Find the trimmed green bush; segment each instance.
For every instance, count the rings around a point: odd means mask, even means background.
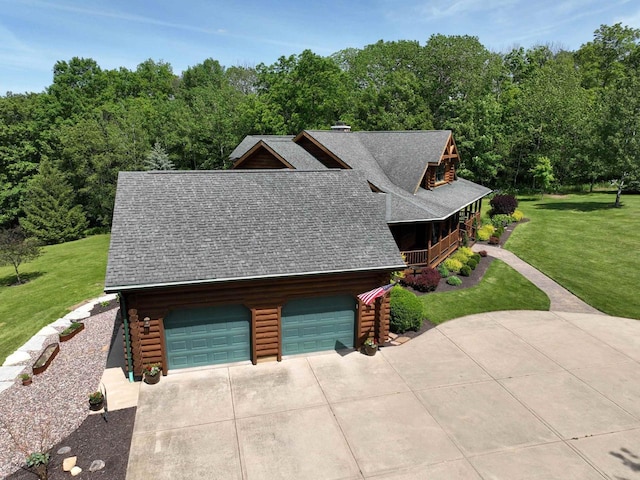
[[[443,263],[440,263],[437,268],[437,269],[440,274],[442,278],[447,278],[450,274],[449,270],[447,269]]]
[[[497,229],[507,226],[511,223],[513,222],[513,217],[510,215],[502,214],[498,214],[500,215],[495,215],[491,218],[491,222],[493,226]]]
[[[474,253],[472,249],[468,247],[460,247],[457,251],[457,253],[460,253],[468,257],[470,257],[474,255]]]
[[[478,263],[475,259],[471,258],[467,263],[467,266],[472,269],[470,270],[475,270],[478,264]]]
[[[463,265],[460,271],[460,275],[465,276],[467,277],[471,275],[471,273],[472,269],[467,265]]]
[[[462,267],[463,263],[458,260],[451,258],[447,258],[443,263],[446,268],[451,272],[455,272],[455,273],[459,272],[461,267]]]
[[[488,224],[487,225],[483,225],[477,232],[477,236],[478,240],[485,241],[489,239],[494,232],[495,230],[493,226],[494,225]]]
[[[518,210],[516,209],[511,216],[515,222],[520,222],[524,217],[524,213],[520,210]]]
[[[398,286],[391,288],[390,299],[390,328],[393,333],[403,333],[408,330],[412,330],[416,331],[420,329],[423,323],[424,315],[424,309],[423,305],[416,295]]]
[[[476,264],[478,264],[482,258],[480,254],[476,253],[474,253],[472,257],[472,259],[476,261]]]
[[[455,286],[460,286],[462,283],[462,281],[456,276],[451,276],[447,279],[447,283],[450,285]]]
[[[460,263],[464,265],[468,261],[470,257],[459,252],[457,252],[450,256],[449,258],[459,261]]]

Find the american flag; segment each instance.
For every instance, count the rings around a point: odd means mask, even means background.
[[[360,299],[365,305],[369,305],[374,302],[378,298],[383,296],[393,287],[394,283],[380,287],[374,289],[358,295],[358,299]]]

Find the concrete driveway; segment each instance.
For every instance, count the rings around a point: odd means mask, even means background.
[[[443,479],[640,479],[640,321],[593,314],[519,311],[474,315],[446,323],[401,346],[387,347],[371,358],[354,352],[343,356],[335,352],[263,364],[217,368],[167,376],[157,385],[142,385],[128,466],[128,480],[159,479]]]

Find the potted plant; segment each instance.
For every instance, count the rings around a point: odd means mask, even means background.
[[[23,386],[27,386],[32,384],[32,379],[31,375],[27,373],[24,373],[19,375],[20,378]]]
[[[365,341],[363,345],[365,355],[371,356],[375,355],[378,349],[378,345],[376,341],[373,337],[368,337]]]
[[[144,378],[145,383],[150,384],[155,384],[159,382],[161,374],[161,365],[158,363],[154,363],[145,366],[143,370]]]
[[[91,411],[97,411],[103,408],[104,402],[104,394],[100,391],[95,391],[89,395],[89,406]]]

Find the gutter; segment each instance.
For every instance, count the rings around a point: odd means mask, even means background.
[[[134,383],[133,367],[130,334],[129,330],[128,313],[126,306],[125,298],[123,292],[118,292],[120,303],[120,308],[123,320],[123,325],[125,337],[125,346],[127,361],[129,382]]]
[[[399,264],[373,268],[368,267],[344,270],[309,272],[294,274],[259,275],[255,276],[197,280],[168,282],[164,283],[154,283],[138,285],[126,285],[105,287],[105,292],[109,293],[118,292],[123,299],[122,292],[152,288],[157,288],[177,286],[201,285],[221,283],[237,281],[293,277],[298,277],[314,275],[341,273],[350,273],[354,272],[394,270],[402,269],[407,266],[404,264]]]

